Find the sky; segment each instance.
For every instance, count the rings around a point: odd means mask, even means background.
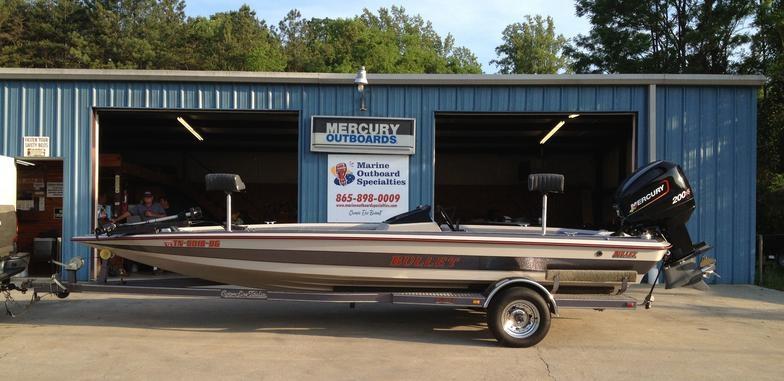
[[[298,0],[281,1],[259,0],[187,0],[186,12],[187,16],[208,16],[216,12],[239,8],[243,4],[249,4],[256,12],[258,18],[266,20],[268,24],[275,25],[293,8],[299,9],[304,18],[325,18],[350,17],[361,13],[364,7],[372,10],[393,5],[402,5],[410,15],[420,14],[423,18],[432,22],[435,30],[443,37],[449,32],[455,37],[456,45],[469,47],[476,55],[485,72],[494,73],[498,69],[489,62],[496,57],[494,49],[500,44],[502,31],[509,24],[522,21],[524,16],[538,14],[553,17],[557,33],[562,34],[567,38],[587,33],[590,27],[589,21],[575,16],[574,0],[447,0],[443,1],[429,0],[410,1],[394,0],[379,1],[373,0],[354,0],[332,1]]]

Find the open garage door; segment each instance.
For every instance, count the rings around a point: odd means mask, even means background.
[[[205,192],[204,175],[208,173],[238,173],[247,184],[247,191],[236,195],[233,204],[239,223],[262,223],[266,221],[293,222],[297,221],[298,145],[298,116],[297,112],[247,111],[158,110],[101,109],[96,112],[99,128],[99,163],[98,204],[109,208],[108,215],[117,216],[130,205],[139,203],[146,191],[153,192],[156,201],[162,204],[170,215],[194,206],[201,207],[207,220],[221,222],[225,220],[225,195]]]
[[[565,175],[565,194],[551,197],[548,212],[548,225],[577,228],[606,228],[615,225],[615,214],[612,208],[612,197],[618,185],[634,169],[635,145],[635,114],[607,114],[581,113],[548,114],[436,113],[435,182],[435,203],[450,210],[464,223],[516,222],[538,225],[541,212],[541,196],[527,190],[527,176],[531,173],[559,173]]]

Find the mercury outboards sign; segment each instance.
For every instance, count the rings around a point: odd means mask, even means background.
[[[410,118],[345,117],[339,116],[313,116],[311,122],[311,151],[322,152],[399,154],[415,154],[415,120]]]

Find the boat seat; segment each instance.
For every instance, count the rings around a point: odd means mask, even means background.
[[[222,191],[228,193],[239,192],[245,190],[245,185],[244,183],[238,174],[220,173],[214,173],[205,175],[206,191]]]
[[[564,175],[560,174],[541,173],[539,174],[530,174],[528,178],[528,185],[529,191],[537,191],[543,193],[563,193],[564,189]]]

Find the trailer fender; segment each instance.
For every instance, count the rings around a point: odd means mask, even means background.
[[[530,288],[542,295],[548,303],[551,312],[554,316],[558,316],[558,306],[553,296],[544,286],[537,282],[524,278],[511,278],[502,280],[489,287],[486,293],[487,296],[483,306],[484,308],[488,308],[494,296],[500,291],[512,286],[518,286]]]

